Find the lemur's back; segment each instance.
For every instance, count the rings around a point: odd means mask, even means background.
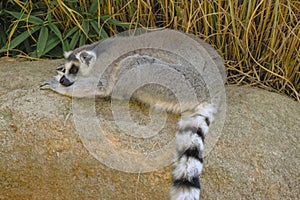
[[[210,101],[217,94],[210,94],[212,89],[207,87],[209,81],[210,86],[217,90],[220,85],[223,86],[226,77],[223,59],[213,48],[202,40],[192,35],[174,31],[164,30],[147,33],[139,33],[138,36],[120,37],[105,41],[96,46],[94,50],[97,54],[98,58],[94,67],[104,71],[101,79],[108,83],[106,93],[111,95],[115,98],[124,98],[133,97],[143,102],[159,108],[174,112],[181,112],[190,110],[201,102]],[[131,90],[136,90],[133,95]],[[137,86],[138,84],[139,88],[131,88]],[[167,39],[164,35],[168,35]],[[115,84],[119,84],[117,88]]]

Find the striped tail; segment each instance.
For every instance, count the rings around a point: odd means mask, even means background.
[[[200,199],[200,180],[199,175],[201,174],[203,163],[203,157],[202,153],[204,148],[204,142],[205,136],[208,132],[209,126],[213,119],[213,114],[215,110],[211,104],[201,104],[196,108],[194,113],[187,117],[182,118],[179,122],[179,129],[176,135],[176,149],[174,167],[172,174],[173,178],[173,182],[170,193],[171,200],[196,200]]]

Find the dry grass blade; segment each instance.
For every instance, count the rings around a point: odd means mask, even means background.
[[[296,0],[284,1],[286,0],[267,0],[235,1],[205,0],[207,1],[193,0],[172,1],[164,0],[139,0],[121,1],[109,0],[105,1],[97,0],[97,12],[92,16],[84,14],[89,12],[93,1],[89,0],[80,0],[67,2],[60,0],[55,1],[44,0],[45,4],[51,8],[54,20],[60,24],[63,32],[76,26],[83,32],[90,41],[94,41],[86,32],[81,22],[82,18],[90,20],[90,17],[97,18],[97,24],[110,35],[117,33],[120,29],[114,20],[124,23],[126,28],[135,25],[142,27],[163,28],[172,28],[179,29],[183,31],[193,33],[204,39],[215,47],[225,59],[227,64],[229,83],[254,85],[289,95],[290,96],[300,102],[300,23],[300,1]],[[13,0],[25,13],[29,14],[32,9],[32,5],[26,0],[27,4],[17,0]],[[72,5],[76,5],[76,9],[72,9]]]

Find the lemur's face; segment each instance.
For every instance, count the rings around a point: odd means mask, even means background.
[[[73,92],[73,87],[75,83],[79,81],[80,78],[84,78],[89,76],[95,63],[96,59],[96,55],[94,52],[90,51],[82,50],[84,51],[76,52],[72,51],[68,52],[65,52],[64,55],[66,60],[65,64],[60,66],[56,68],[56,70],[58,74],[51,79],[46,82],[42,85],[41,84],[41,89],[49,89],[57,92],[61,94],[70,96],[74,96],[74,94],[70,94]]]
[[[71,51],[69,52],[65,52],[64,55],[66,59],[66,62],[64,66],[60,66],[56,69],[58,73],[59,83],[64,86],[67,87],[72,85],[76,80],[79,76],[87,76],[90,74],[91,70],[96,58],[96,56],[93,52],[89,51],[83,51],[76,53],[76,54]]]

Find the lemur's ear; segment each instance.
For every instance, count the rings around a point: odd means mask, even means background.
[[[73,51],[67,51],[63,53],[65,54],[64,55],[65,59],[66,59],[71,55]]]
[[[80,51],[78,58],[79,56],[80,61],[88,66],[92,63],[95,62],[96,58],[96,54],[94,52],[90,51],[82,51],[81,53]]]

